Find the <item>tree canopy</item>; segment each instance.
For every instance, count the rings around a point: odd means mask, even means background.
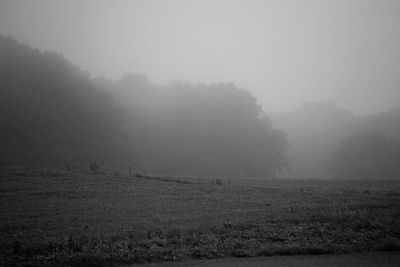
[[[119,80],[114,82],[103,79],[94,79],[57,53],[34,50],[7,37],[0,37],[0,122],[3,129],[0,134],[1,149],[0,158],[2,164],[61,163],[69,161],[84,162],[101,159],[116,163],[127,162],[134,163],[136,169],[156,173],[175,174],[271,177],[278,171],[286,166],[285,152],[288,143],[284,133],[271,127],[270,121],[263,113],[255,98],[246,90],[238,88],[231,83],[207,84],[194,84],[175,82],[167,86],[151,84],[143,75],[126,74]]]
[[[119,128],[121,117],[121,111],[113,102],[112,96],[92,85],[87,74],[55,52],[41,52],[23,45],[8,37],[0,37],[0,122],[2,129],[0,134],[1,150],[0,159],[2,163],[48,163],[72,160],[77,161],[85,161],[95,158],[109,157],[114,149],[116,142],[120,137]]]

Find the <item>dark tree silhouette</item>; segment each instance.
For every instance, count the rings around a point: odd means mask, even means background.
[[[0,136],[1,147],[0,158],[1,163],[39,164],[46,163],[59,163],[69,161],[85,161],[93,159],[114,156],[114,151],[120,138],[119,126],[121,119],[121,110],[115,106],[111,95],[102,90],[96,88],[91,84],[88,75],[56,53],[52,52],[40,52],[21,44],[10,38],[0,37],[0,123],[1,127]]]
[[[10,38],[0,37],[0,123],[2,127],[0,134],[0,163],[25,164],[42,164],[76,162],[86,163],[104,160],[116,163],[126,163],[125,171],[130,163],[135,161],[135,169],[156,173],[175,174],[271,177],[286,164],[284,154],[287,144],[286,136],[281,132],[272,128],[269,120],[263,113],[255,98],[247,91],[236,87],[232,84],[195,85],[177,82],[167,86],[160,86],[149,83],[143,75],[125,74],[121,80],[113,82],[102,79],[90,79],[89,75],[70,63],[57,53],[34,50]]]

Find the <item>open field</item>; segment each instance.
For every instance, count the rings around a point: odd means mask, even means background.
[[[307,180],[262,180],[167,177],[129,177],[118,175],[99,175],[73,174],[57,171],[2,167],[0,171],[0,221],[1,251],[0,264],[55,264],[80,266],[92,261],[100,265],[120,263],[141,263],[151,261],[176,261],[194,258],[213,258],[305,254],[321,254],[400,249],[400,181],[329,181]]]

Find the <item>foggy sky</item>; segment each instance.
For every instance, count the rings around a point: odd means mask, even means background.
[[[400,0],[338,0],[248,1],[219,0],[102,1],[98,0],[32,1],[0,0],[0,34],[12,36],[19,41],[43,50],[55,50],[95,76],[103,75],[117,80],[124,72],[145,73],[149,80],[158,83],[167,83],[172,80],[179,80],[195,82],[209,82],[229,81],[249,90],[259,99],[266,112],[293,110],[305,101],[335,102],[339,107],[349,110],[356,114],[369,114],[400,106]]]

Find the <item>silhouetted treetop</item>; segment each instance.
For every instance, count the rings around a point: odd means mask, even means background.
[[[42,52],[21,44],[10,38],[0,37],[0,123],[5,130],[0,133],[1,150],[0,159],[2,163],[64,163],[68,161],[87,162],[97,159],[104,159],[118,163],[135,162],[135,168],[155,173],[176,174],[271,177],[286,164],[284,154],[287,144],[286,137],[283,132],[274,130],[254,97],[248,91],[238,88],[231,83],[205,84],[196,85],[180,82],[175,82],[165,86],[156,85],[148,81],[144,75],[126,74],[119,80],[114,82],[101,78],[90,79],[89,75],[55,52]]]
[[[3,128],[0,138],[2,145],[1,162],[55,162],[71,160],[86,160],[90,158],[104,156],[105,147],[114,145],[112,139],[116,138],[121,112],[113,103],[112,96],[104,91],[96,88],[91,84],[87,74],[56,53],[52,52],[40,52],[23,45],[8,37],[0,37],[0,122]]]

